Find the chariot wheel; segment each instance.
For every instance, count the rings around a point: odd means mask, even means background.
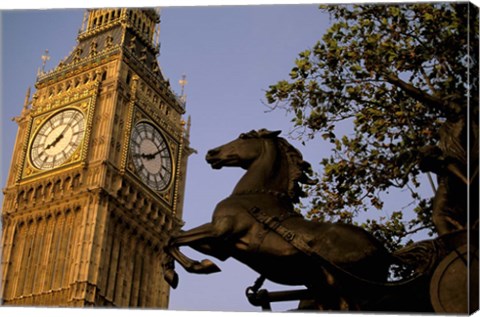
[[[439,263],[432,276],[430,284],[430,293],[431,303],[436,313],[457,313],[466,314],[478,309],[478,281],[479,277],[478,248],[471,245],[464,244],[455,249],[451,252]]]

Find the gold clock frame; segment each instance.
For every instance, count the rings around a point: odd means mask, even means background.
[[[181,157],[181,140],[178,140],[168,132],[168,129],[148,116],[140,107],[134,106],[128,131],[126,131],[126,135],[128,135],[128,141],[125,150],[123,160],[124,172],[128,172],[137,183],[146,188],[157,197],[160,197],[163,202],[168,204],[168,206],[173,207],[176,194],[178,178],[178,168]],[[158,191],[145,184],[137,173],[132,159],[131,150],[131,137],[133,128],[142,121],[150,124],[160,132],[166,141],[171,157],[172,164],[171,177],[168,185],[163,190]]]
[[[85,164],[87,158],[89,146],[96,101],[96,94],[63,103],[39,113],[33,113],[28,125],[27,136],[28,141],[24,146],[22,155],[23,161],[22,167],[18,174],[17,181],[25,180],[48,173],[53,173],[78,164]],[[51,118],[61,112],[70,109],[79,111],[83,114],[85,122],[85,129],[83,133],[83,137],[81,143],[71,156],[63,163],[59,166],[44,170],[38,168],[33,164],[30,153],[34,138],[41,127]]]

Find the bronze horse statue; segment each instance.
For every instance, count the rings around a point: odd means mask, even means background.
[[[294,210],[294,205],[304,193],[300,184],[315,184],[308,176],[310,164],[304,161],[300,152],[279,135],[280,131],[270,131],[263,129],[242,134],[235,140],[207,152],[206,161],[215,169],[226,167],[241,167],[247,171],[235,187],[231,195],[217,204],[210,222],[186,231],[181,231],[171,239],[167,251],[175,260],[189,272],[206,274],[219,271],[218,267],[209,260],[197,261],[190,259],[180,252],[179,247],[188,246],[200,252],[214,257],[222,261],[232,257],[248,266],[268,280],[285,285],[303,285],[319,296],[315,299],[317,308],[334,310],[345,309],[370,309],[361,301],[352,299],[365,294],[364,284],[358,282],[354,288],[346,280],[368,281],[376,285],[382,285],[387,281],[388,271],[394,260],[384,247],[371,235],[362,229],[352,225],[337,223],[325,223],[308,221]],[[296,235],[301,237],[307,246],[321,261],[316,261],[293,245],[287,239],[256,219],[252,210],[276,221],[278,227],[287,228]],[[169,280],[173,287],[177,282],[172,276],[172,269]]]

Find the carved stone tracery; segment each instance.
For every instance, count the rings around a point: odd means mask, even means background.
[[[6,304],[31,305],[91,306],[95,305],[112,306],[167,307],[169,287],[163,279],[163,263],[169,262],[163,251],[171,231],[182,224],[175,214],[177,203],[171,200],[178,188],[178,179],[168,193],[156,193],[140,182],[132,171],[126,169],[130,134],[135,112],[139,109],[168,134],[176,160],[180,158],[184,133],[180,121],[185,110],[168,87],[160,71],[155,73],[151,70],[156,64],[156,46],[145,42],[152,39],[157,13],[151,10],[133,9],[100,9],[86,11],[90,18],[87,26],[78,37],[78,46],[53,70],[39,73],[35,86],[37,90],[18,118],[19,134],[9,179],[5,193],[2,216],[5,233],[2,246],[2,264],[5,268],[0,289]],[[32,134],[52,115],[67,107],[81,108],[84,113],[87,126],[82,144],[77,153],[80,158],[49,170],[36,171],[30,164],[28,154]],[[131,54],[126,47],[130,40],[135,46]],[[164,119],[170,107],[169,119]]]

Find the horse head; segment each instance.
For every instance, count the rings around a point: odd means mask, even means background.
[[[311,167],[309,163],[303,160],[301,153],[283,138],[279,137],[280,131],[271,131],[264,129],[260,129],[241,134],[238,138],[228,143],[208,151],[206,158],[207,162],[215,169],[219,169],[223,167],[240,167],[249,171],[238,184],[236,188],[237,191],[249,191],[257,189],[265,190],[272,189],[279,191],[279,186],[285,188],[285,192],[293,202],[298,202],[299,197],[305,196],[299,183],[311,185],[316,183],[307,176],[311,173]],[[260,162],[254,171],[250,171],[250,168],[254,162]]]
[[[223,167],[240,167],[246,169],[250,167],[251,163],[257,159],[262,154],[263,148],[263,142],[262,138],[276,138],[282,131],[268,131],[263,129],[258,131],[253,130],[247,133],[240,134],[238,138],[228,143],[210,150],[207,152],[206,161],[215,169],[219,169]]]

